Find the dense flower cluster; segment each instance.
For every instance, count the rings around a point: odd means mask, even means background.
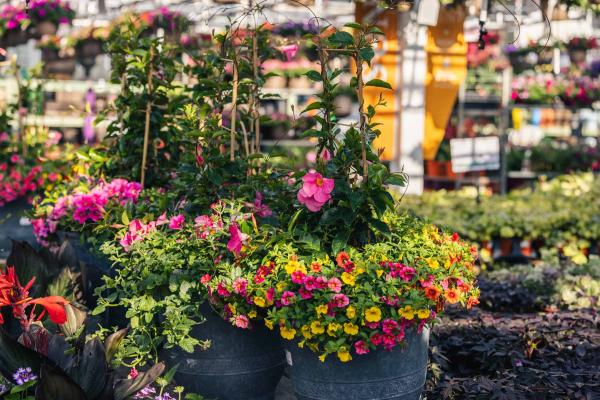
[[[22,158],[17,154],[13,154],[10,158],[8,163],[0,163],[0,208],[6,204],[26,196],[33,194],[39,187],[43,185],[45,181],[42,172],[41,166],[35,166],[30,168],[24,165]],[[53,174],[47,178],[55,180],[57,175]]]
[[[250,328],[255,317],[268,315],[264,320],[265,325],[272,329],[277,326],[283,339],[294,340],[320,354],[321,361],[334,352],[343,363],[352,359],[352,353],[365,354],[380,347],[389,350],[402,343],[407,329],[421,329],[443,311],[446,305],[459,303],[468,308],[478,304],[478,289],[474,288],[476,250],[461,240],[457,234],[449,235],[439,232],[436,227],[414,220],[410,230],[397,235],[398,244],[379,243],[365,246],[362,250],[350,248],[337,254],[334,260],[326,255],[312,254],[290,244],[278,244],[265,258],[267,262],[244,273],[225,267],[222,274],[204,276],[200,281],[208,287],[211,300],[236,327]]]
[[[136,203],[142,189],[140,184],[136,182],[130,182],[124,179],[115,179],[108,183],[101,181],[94,186],[88,188],[84,191],[66,195],[58,198],[53,205],[46,208],[46,215],[33,220],[32,222],[35,234],[38,241],[43,244],[47,243],[47,237],[56,231],[59,225],[65,218],[69,218],[81,225],[97,222],[104,218],[107,205],[125,206],[128,203]]]
[[[60,0],[38,0],[30,2],[28,7],[30,18],[35,22],[47,21],[59,24],[69,24],[75,16],[75,13],[68,3],[66,3]]]

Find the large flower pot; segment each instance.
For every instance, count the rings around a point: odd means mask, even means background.
[[[103,42],[100,40],[91,38],[83,41],[76,47],[76,54],[78,58],[89,57],[95,57],[103,52]]]
[[[573,48],[568,50],[569,57],[572,63],[577,65],[580,64],[585,63],[586,59],[587,52],[586,49]]]
[[[406,344],[404,348],[396,347],[393,351],[377,350],[365,355],[353,355],[353,359],[346,363],[340,362],[334,355],[321,362],[315,353],[305,347],[302,349],[291,343],[286,348],[294,391],[298,400],[419,400],[426,378],[428,355],[429,329],[425,328],[419,335],[414,329],[406,330]]]
[[[42,48],[41,51],[41,55],[42,61],[46,63],[49,62],[55,61],[60,59],[59,53],[59,49],[51,48]]]
[[[11,240],[27,241],[31,244],[35,243],[32,226],[24,223],[23,213],[32,207],[24,199],[19,199],[0,207],[0,258],[6,259],[10,253],[12,246]]]
[[[446,171],[446,167],[444,162],[442,162],[434,160],[426,160],[425,162],[426,172],[428,176],[435,177],[440,177],[445,176]]]
[[[1,46],[0,47],[12,47],[20,45],[27,43],[29,37],[25,31],[19,30],[9,30],[2,38],[0,42]]]
[[[105,275],[112,275],[111,264],[109,260],[101,255],[86,242],[82,240],[81,236],[77,233],[73,232],[58,232],[58,236],[61,241],[68,240],[73,247],[82,272],[83,290],[83,296],[87,306],[92,309],[97,306],[97,302],[94,293],[95,289],[103,285],[102,277]]]
[[[171,367],[179,363],[175,377],[176,384],[184,386],[189,391],[201,394],[206,398],[217,398],[221,400],[274,400],[274,392],[284,372],[285,358],[281,343],[277,336],[259,323],[251,330],[243,330],[234,327],[212,311],[208,304],[204,304],[201,308],[206,321],[193,329],[194,338],[211,340],[211,347],[205,351],[199,350],[191,354],[180,350],[164,351],[161,358]]]
[[[44,71],[46,75],[58,77],[63,77],[68,78],[72,76],[75,70],[76,64],[75,58],[68,58],[66,59],[60,59],[49,62],[44,65]]]
[[[52,35],[56,34],[58,26],[52,22],[47,21],[43,21],[38,23],[35,26],[35,31],[37,36],[40,37],[46,35]]]

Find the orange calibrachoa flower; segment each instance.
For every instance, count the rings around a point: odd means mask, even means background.
[[[458,290],[456,289],[447,289],[445,292],[445,298],[448,303],[453,304],[457,303],[460,299],[460,294]]]
[[[21,285],[13,267],[7,267],[6,271],[0,272],[0,308],[5,307],[11,307],[14,316],[19,322],[26,333],[33,322],[41,320],[47,312],[52,322],[59,324],[63,324],[67,321],[67,317],[65,307],[68,303],[65,299],[59,296],[51,296],[34,299],[29,296],[29,291],[36,280],[34,276],[25,286]],[[41,313],[36,315],[35,310],[36,304],[41,306],[45,309]],[[0,324],[5,323],[0,312]],[[27,314],[26,309],[31,306],[32,308]]]
[[[435,301],[438,299],[441,293],[441,290],[438,288],[434,286],[429,286],[431,287],[425,288],[425,296],[429,299]]]

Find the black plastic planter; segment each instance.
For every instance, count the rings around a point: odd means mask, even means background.
[[[35,238],[33,234],[33,227],[29,224],[21,225],[21,218],[23,217],[23,213],[32,207],[23,199],[6,204],[0,208],[0,258],[5,258],[9,255],[12,246],[11,239],[21,241],[26,241],[33,245],[35,242]]]
[[[353,360],[344,364],[333,355],[329,356],[324,363],[320,361],[317,354],[306,348],[300,349],[292,343],[286,347],[287,357],[295,393],[298,400],[419,400],[426,378],[428,353],[429,329],[424,329],[420,335],[411,329],[406,332],[406,345],[404,349],[397,347],[393,351],[377,350],[365,355],[353,355]]]
[[[284,350],[278,337],[259,323],[251,330],[243,330],[234,327],[211,310],[208,304],[204,304],[201,308],[206,321],[194,328],[193,336],[203,340],[210,339],[211,345],[206,351],[198,350],[192,354],[177,350],[163,351],[161,359],[165,361],[170,367],[179,364],[175,378],[176,383],[185,387],[189,391],[198,393],[207,398],[217,398],[221,400],[274,400],[275,390],[284,372],[285,362]]]

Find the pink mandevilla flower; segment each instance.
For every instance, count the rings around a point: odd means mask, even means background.
[[[331,193],[334,188],[334,179],[325,178],[319,173],[312,170],[302,177],[303,185],[297,195],[298,201],[307,207],[311,212],[318,212],[322,207],[326,203],[331,199]]]
[[[228,250],[232,252],[238,256],[241,252],[244,241],[248,240],[248,235],[241,232],[237,224],[232,224],[229,229],[230,237],[227,246]]]

